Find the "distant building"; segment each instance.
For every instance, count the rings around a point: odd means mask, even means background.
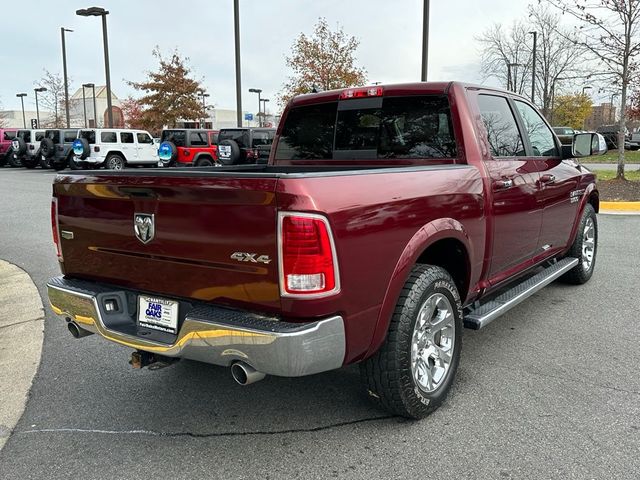
[[[595,130],[600,126],[614,123],[616,120],[616,107],[611,103],[603,103],[593,107],[590,115],[585,122],[585,130]]]
[[[0,111],[0,121],[4,126],[6,128],[23,128],[24,125],[23,120],[23,115],[22,110],[7,110],[3,111]],[[37,111],[24,111],[24,118],[26,122],[26,128],[31,128],[31,121],[37,119]],[[47,125],[53,118],[53,113],[46,111],[40,110],[40,119],[41,125]]]
[[[106,86],[95,85],[95,113],[94,110],[93,87],[84,88],[84,103],[85,107],[83,109],[83,87],[79,88],[74,94],[70,96],[70,111],[71,125],[77,127],[85,127],[85,111],[86,113],[86,125],[91,128],[102,127],[108,124],[107,105],[107,97]],[[121,109],[121,102],[112,89],[111,94],[113,113],[114,128],[124,128],[124,120]]]

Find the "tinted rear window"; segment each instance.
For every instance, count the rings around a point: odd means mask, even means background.
[[[423,95],[425,96],[385,97],[381,99],[351,100],[291,108],[287,116],[275,155],[275,159],[312,159],[423,158],[452,158],[456,156],[455,140],[452,129],[450,110],[447,98],[441,95]]]
[[[161,137],[161,142],[168,141],[172,142],[178,147],[185,147],[186,143],[186,132],[183,130],[163,130]]]
[[[17,137],[21,138],[23,139],[25,143],[27,143],[31,142],[31,132],[28,130],[20,130],[22,131],[18,131]]]
[[[101,138],[101,143],[117,143],[117,137],[116,132],[101,132],[100,136]]]
[[[92,145],[96,143],[96,134],[94,130],[85,130],[80,132],[80,138],[83,138],[87,140],[89,144],[93,144]]]
[[[4,134],[4,140],[11,140],[15,139],[16,135],[17,132],[13,131],[5,131]]]
[[[247,130],[224,130],[219,132],[218,139],[218,144],[224,140],[233,140],[238,144],[240,148],[249,148],[249,135]]]

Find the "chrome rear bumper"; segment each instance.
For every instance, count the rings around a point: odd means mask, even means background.
[[[124,333],[121,327],[111,325],[105,321],[105,312],[100,303],[105,296],[124,295],[135,295],[135,292],[116,289],[91,282],[54,277],[47,284],[49,300],[54,313],[70,321],[74,321],[81,328],[100,335],[106,339],[132,348],[171,357],[185,358],[223,366],[228,366],[237,361],[245,362],[258,371],[266,374],[289,377],[303,376],[339,368],[343,365],[345,350],[345,331],[342,317],[335,316],[308,323],[289,323],[249,313],[211,306],[198,306],[191,309],[180,323],[178,334],[171,337],[170,343],[152,340],[133,334]],[[129,316],[132,325],[126,325],[130,331],[135,331],[135,311]]]

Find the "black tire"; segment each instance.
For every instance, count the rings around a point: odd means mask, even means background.
[[[45,158],[49,159],[54,156],[55,150],[55,145],[52,139],[48,138],[44,138],[41,142],[40,145],[40,149],[41,155]]]
[[[68,157],[61,160],[51,160],[50,162],[51,168],[52,168],[57,171],[59,171],[63,170],[69,166],[70,161],[72,157]]]
[[[414,267],[401,293],[392,317],[385,342],[376,354],[360,364],[361,378],[368,393],[379,406],[394,414],[415,419],[423,418],[437,409],[444,401],[452,385],[459,362],[462,336],[462,307],[460,297],[455,284],[448,272],[438,266],[420,265]],[[435,388],[430,392],[424,391],[416,382],[412,368],[412,350],[414,331],[420,310],[433,298],[445,299],[449,302],[450,312],[453,318],[449,317],[454,331],[449,333],[453,343],[449,350],[451,359],[448,367]],[[439,330],[433,337],[433,343],[441,342],[445,339]],[[435,309],[431,318],[445,310]],[[437,341],[435,335],[441,335]],[[425,350],[424,344],[421,351]]]
[[[207,156],[208,157],[201,157],[195,161],[195,166],[200,167],[205,167],[212,166],[215,164],[212,158]]]
[[[87,169],[87,167],[86,162],[81,161],[77,159],[76,155],[72,155],[69,159],[69,167],[73,170],[78,170]]]
[[[125,159],[121,156],[117,154],[109,154],[105,160],[104,165],[106,169],[115,170],[121,170],[126,167],[126,163]]]
[[[0,168],[4,167],[6,164],[8,160],[8,156],[6,155],[1,155],[0,158]]]
[[[587,204],[584,209],[582,214],[575,239],[567,255],[569,257],[579,258],[579,264],[560,277],[560,281],[571,284],[583,284],[590,280],[595,267],[597,252],[598,230],[597,223],[597,217],[594,209],[591,204]],[[592,249],[589,249],[588,243],[592,237]],[[592,250],[591,259],[592,260],[588,261],[588,252]],[[592,226],[592,231],[589,233],[590,226]]]
[[[39,165],[40,165],[42,169],[51,169],[52,167],[50,158],[48,158],[42,155],[40,155],[39,160]]]
[[[8,161],[10,167],[15,168],[19,168],[23,166],[22,161],[19,155],[17,155],[13,152],[9,154]]]
[[[39,163],[39,154],[35,156],[30,156],[23,158],[22,163],[23,166],[28,169],[34,169]]]
[[[17,154],[19,158],[20,157],[22,156],[26,153],[27,149],[27,145],[24,140],[24,139],[20,137],[16,137],[12,142],[13,146],[13,152]]]
[[[224,140],[219,143],[218,148],[218,160],[221,164],[226,165],[237,165],[240,161],[241,153],[239,145],[233,140]],[[221,152],[221,147],[230,147],[229,149],[223,148]]]

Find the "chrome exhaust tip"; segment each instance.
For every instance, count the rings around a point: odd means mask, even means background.
[[[242,362],[236,362],[231,365],[231,372],[232,376],[237,383],[244,386],[257,382],[265,378],[266,374],[257,371],[252,367]]]
[[[73,337],[77,339],[80,338],[88,336],[93,334],[93,332],[91,332],[80,327],[74,322],[68,322],[67,325],[69,331]]]

